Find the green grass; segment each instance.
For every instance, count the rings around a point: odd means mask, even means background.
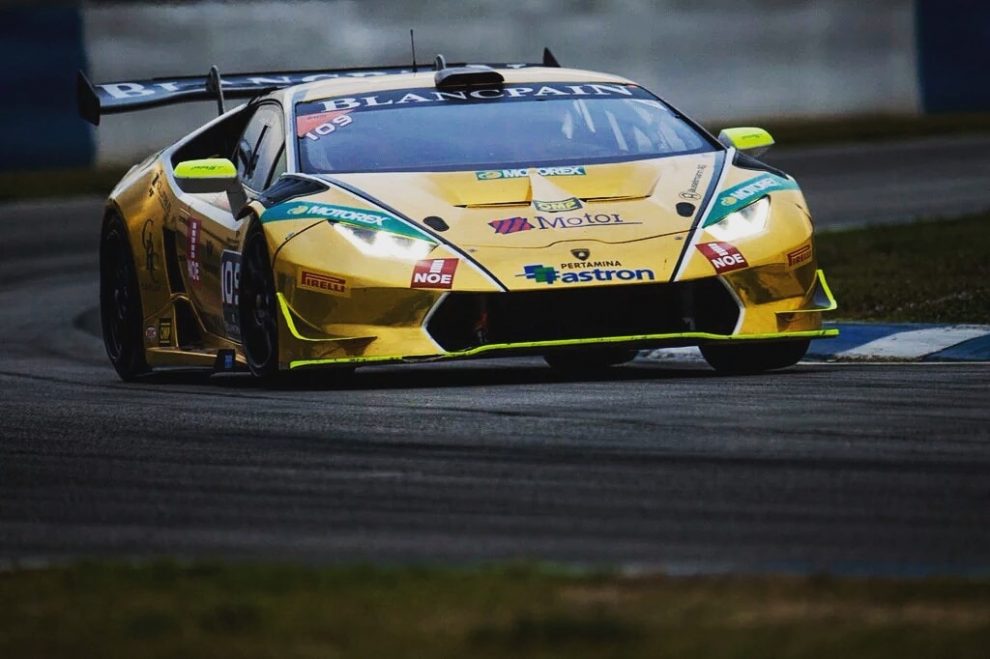
[[[816,241],[819,264],[825,271],[840,308],[828,318],[874,321],[990,323],[990,212],[956,220],[930,222],[818,234]]]
[[[0,657],[389,657],[603,657],[776,657],[882,657],[983,658],[990,644],[990,582],[954,580],[893,581],[815,577],[628,577],[515,566],[471,569],[269,566],[159,563],[147,565],[93,564],[0,573]]]

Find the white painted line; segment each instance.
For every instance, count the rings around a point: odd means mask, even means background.
[[[851,349],[837,353],[834,357],[841,358],[919,359],[925,356],[945,349],[970,339],[985,336],[988,332],[988,326],[966,325],[926,328],[897,333],[871,341]]]

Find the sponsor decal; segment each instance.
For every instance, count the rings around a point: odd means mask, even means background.
[[[160,318],[158,324],[158,328],[157,332],[158,336],[158,347],[170,347],[172,343],[172,331],[173,327],[171,318]]]
[[[325,136],[332,134],[338,129],[350,125],[354,120],[348,116],[350,110],[324,112],[297,117],[297,137],[316,141]]]
[[[346,279],[332,275],[308,271],[300,271],[299,287],[340,296],[350,296],[346,284]]]
[[[145,333],[145,337],[148,341],[153,343],[158,337],[158,332],[156,326],[150,325],[146,327]]]
[[[151,282],[155,286],[151,287],[157,291],[160,283],[157,275],[158,265],[157,261],[158,255],[155,250],[154,241],[154,224],[152,219],[147,219],[142,228],[141,240],[145,255],[145,269]]]
[[[239,285],[241,266],[241,253],[229,250],[224,250],[221,255],[220,277],[221,289],[222,312],[225,331],[228,336],[236,340],[240,340],[239,305]]]
[[[151,183],[148,195],[150,196],[155,195],[163,211],[166,216],[171,213],[172,206],[172,202],[166,190],[166,182],[160,170],[155,173]]]
[[[792,267],[808,261],[812,255],[812,247],[810,243],[802,246],[788,253],[787,254],[787,263],[789,267]]]
[[[570,211],[582,208],[582,204],[578,198],[574,197],[568,199],[555,201],[543,201],[533,200],[533,205],[536,210],[544,212],[557,212]]]
[[[326,220],[363,228],[384,231],[405,237],[419,239],[435,244],[431,236],[393,215],[383,211],[350,207],[314,202],[286,202],[267,209],[261,217],[262,222],[309,218],[322,218]]]
[[[618,268],[622,267],[621,262],[616,260],[603,260],[601,261],[583,261],[564,263],[560,264],[560,268],[563,270],[603,268]]]
[[[698,190],[702,178],[707,165],[702,164],[697,165],[696,172],[688,189],[678,194],[682,199],[691,200],[699,200],[702,196]]]
[[[194,218],[190,218],[188,224],[187,255],[187,271],[189,279],[194,282],[199,282],[201,278],[201,267],[198,256],[198,245],[201,226],[200,220]]]
[[[725,190],[719,195],[708,216],[705,221],[704,226],[709,226],[716,223],[734,211],[745,206],[747,202],[755,201],[769,192],[799,188],[794,181],[770,173],[766,173]]]
[[[552,217],[536,216],[537,229],[563,229],[623,225],[635,225],[642,224],[642,222],[625,220],[618,214],[610,214],[600,213],[596,214],[587,213],[576,216],[558,216]]]
[[[712,242],[710,243],[701,243],[696,246],[709,261],[719,274],[726,272],[748,267],[748,263],[744,257],[735,246],[724,242]]]
[[[586,248],[576,248],[571,250],[571,254],[576,258],[582,261],[586,261],[590,256],[590,250]]]
[[[331,98],[297,105],[297,115],[346,110],[384,109],[429,104],[484,102],[498,101],[502,102],[525,101],[531,99],[565,99],[585,97],[626,97],[654,99],[648,92],[634,85],[599,84],[595,83],[573,84],[544,84],[536,83],[525,86],[508,86],[501,88],[482,88],[470,90],[438,90],[434,88],[414,88],[380,92],[370,95]]]
[[[563,284],[614,281],[655,281],[655,273],[650,269],[620,269],[613,267],[598,267],[580,272],[570,272],[562,273],[553,267],[536,264],[524,266],[524,272],[516,276],[530,279],[537,283],[552,285],[556,282]]]
[[[513,217],[499,220],[494,220],[488,223],[494,229],[496,234],[509,234],[521,231],[526,231],[535,228],[526,217]]]
[[[455,271],[460,259],[431,259],[418,261],[415,265],[410,286],[414,288],[441,289],[448,289],[452,288]]]
[[[488,170],[476,171],[475,173],[477,180],[490,180],[523,178],[530,175],[530,168],[522,168],[520,169],[510,169]],[[584,166],[568,166],[566,167],[541,167],[534,170],[537,175],[546,177],[557,176],[586,176],[586,171]]]

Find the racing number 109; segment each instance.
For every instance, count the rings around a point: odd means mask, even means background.
[[[306,138],[316,141],[322,137],[331,134],[339,127],[343,127],[349,125],[353,120],[350,116],[344,115],[339,115],[327,122],[318,126],[305,134]]]

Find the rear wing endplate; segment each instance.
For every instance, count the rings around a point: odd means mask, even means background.
[[[272,72],[230,74],[221,76],[214,66],[208,75],[123,81],[95,84],[90,81],[83,71],[79,71],[77,77],[77,99],[80,116],[94,125],[99,125],[101,116],[141,110],[188,102],[215,100],[222,110],[223,99],[249,99],[284,87],[326,79],[370,77],[414,72],[418,67],[429,71],[432,67],[426,64],[415,65]],[[508,63],[486,64],[492,68],[558,67],[557,60],[549,50],[545,49],[542,63]],[[449,66],[471,66],[465,62]]]

